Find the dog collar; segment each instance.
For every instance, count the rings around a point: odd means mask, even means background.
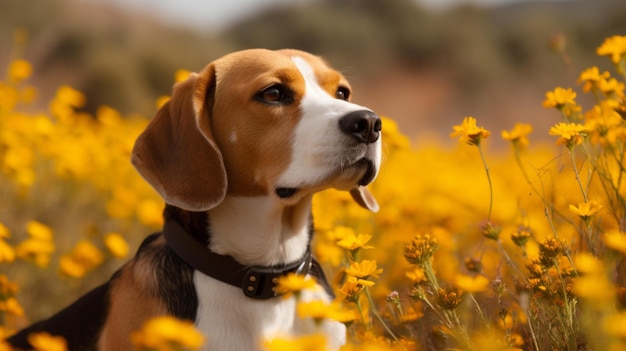
[[[302,259],[290,264],[271,266],[244,266],[231,256],[217,254],[201,244],[196,240],[175,220],[167,220],[163,228],[163,234],[168,244],[179,257],[195,269],[213,278],[241,289],[246,296],[257,299],[269,299],[281,295],[276,292],[276,286],[279,277],[292,273],[307,275],[313,261],[309,245]]]

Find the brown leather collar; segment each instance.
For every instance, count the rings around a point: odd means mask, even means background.
[[[290,273],[294,273],[306,275],[311,267],[312,260],[310,245],[305,254],[300,260],[286,265],[270,266],[246,266],[239,263],[231,256],[217,254],[206,247],[196,240],[175,220],[166,220],[163,229],[163,234],[168,244],[179,257],[195,269],[213,278],[241,289],[246,296],[257,299],[269,299],[280,295],[275,292],[276,283],[279,277]]]

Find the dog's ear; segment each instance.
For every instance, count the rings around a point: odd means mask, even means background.
[[[227,178],[221,152],[215,143],[210,126],[210,115],[213,104],[215,91],[215,77],[214,68],[211,64],[199,74],[193,74],[185,81],[175,85],[172,97],[157,113],[135,143],[132,153],[131,161],[139,172],[169,204],[191,211],[206,211],[216,206],[224,199],[227,189]]]
[[[357,185],[349,191],[355,202],[360,205],[360,206],[373,212],[378,212],[380,208],[375,198],[368,189],[364,186]]]

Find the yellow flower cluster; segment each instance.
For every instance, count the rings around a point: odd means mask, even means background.
[[[169,351],[198,350],[204,345],[206,341],[204,337],[194,326],[192,322],[188,321],[182,321],[170,316],[160,316],[147,321],[140,330],[134,332],[130,335],[132,343],[137,351]]]
[[[53,232],[48,226],[36,221],[30,221],[27,225],[27,231],[29,238],[23,241],[16,246],[15,249],[16,256],[26,260],[31,260],[41,267],[47,266],[50,260],[50,255],[54,252],[55,248],[53,241]]]
[[[499,135],[513,147],[510,155],[490,151],[487,141],[491,133],[470,116],[454,127],[451,136],[462,142],[451,149],[427,140],[413,146],[391,118],[383,119],[384,162],[379,177],[371,188],[382,209],[374,215],[354,205],[348,193],[331,190],[315,196],[313,209],[317,232],[312,250],[327,272],[338,299],[332,302],[298,301],[298,318],[309,318],[320,325],[330,318],[345,323],[349,330],[347,350],[425,350],[430,348],[476,350],[626,350],[626,276],[622,265],[626,254],[626,101],[625,94],[626,36],[608,38],[597,51],[611,59],[618,76],[591,66],[579,75],[580,90],[559,87],[547,93],[542,105],[558,112],[552,128],[541,133],[557,137],[557,146],[531,142],[532,125],[520,123]],[[126,256],[147,233],[161,225],[162,201],[129,165],[132,143],[146,124],[146,119],[121,115],[111,107],[101,107],[94,116],[79,111],[89,97],[69,87],[61,87],[44,112],[30,112],[37,90],[27,84],[29,76],[37,72],[28,62],[20,60],[11,63],[4,80],[0,82],[0,193],[8,204],[0,214],[0,321],[0,335],[9,335],[23,319],[43,318],[37,311],[55,309],[55,303],[43,302],[37,291],[69,291],[78,279],[105,277],[121,263],[112,260]],[[132,336],[139,349],[196,348],[203,343],[189,325],[166,319],[150,323]],[[265,345],[268,350],[323,349],[326,340],[318,333],[287,339],[268,340]],[[295,299],[316,286],[313,280],[294,275],[281,278],[278,289]],[[63,347],[48,336],[40,336],[42,350]],[[577,101],[583,93],[592,95],[596,103],[585,110]],[[59,279],[58,272],[75,279]],[[177,73],[181,80],[188,72]]]
[[[68,276],[78,278],[84,276],[88,270],[89,271],[95,268],[101,264],[103,260],[103,255],[97,247],[90,242],[85,240],[80,240],[69,254],[63,255],[60,259],[60,268],[62,273]]]

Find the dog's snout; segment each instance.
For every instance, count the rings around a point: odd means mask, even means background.
[[[382,123],[380,117],[372,111],[366,110],[362,110],[349,113],[341,118],[339,121],[340,130],[344,133],[352,137],[357,141],[368,144],[377,141],[380,136],[380,132],[382,128]]]

